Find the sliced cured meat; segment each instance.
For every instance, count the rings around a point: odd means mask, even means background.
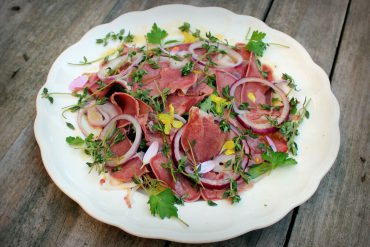
[[[130,140],[127,137],[125,133],[124,129],[119,129],[123,135],[123,138],[125,138],[121,141],[116,143],[113,143],[110,147],[111,151],[116,155],[114,156],[121,156],[125,154],[131,148],[132,144]],[[118,134],[118,133],[112,137],[112,139],[113,141]]]
[[[201,191],[201,196],[204,200],[208,201],[209,200],[219,200],[224,199],[223,196],[223,194],[228,190],[226,189],[221,189],[217,190],[211,189],[202,188]]]
[[[180,90],[184,93],[186,93],[188,89],[196,83],[197,79],[197,74],[193,73],[188,74],[190,75],[182,76],[181,71],[180,69],[167,68],[163,68],[161,71],[161,77],[159,81],[158,80],[158,85],[161,90],[168,88],[170,89],[170,93],[174,93],[176,90]]]
[[[187,95],[175,94],[173,94],[167,97],[166,111],[167,110],[168,111],[170,103],[171,104],[172,104],[177,114],[182,115],[190,110],[190,108],[194,106],[203,100],[204,98],[209,96],[213,91],[213,89],[206,84],[202,83],[197,86],[188,90]]]
[[[156,178],[162,181],[172,189],[173,189],[178,196],[183,197],[185,201],[194,201],[198,200],[200,196],[200,192],[198,187],[194,187],[192,182],[191,182],[184,176],[177,173],[175,177],[176,181],[174,181],[170,171],[163,167],[162,164],[168,162],[168,160],[162,153],[158,153],[157,155],[152,158],[150,162],[150,166]]]
[[[222,96],[223,95],[222,92],[223,88],[227,87],[227,86],[231,87],[231,86],[237,79],[236,77],[231,74],[227,72],[221,71],[219,71],[219,70],[215,72],[216,80],[216,85],[218,94]]]
[[[130,182],[135,177],[139,177],[146,173],[148,173],[148,171],[146,167],[142,167],[142,160],[138,157],[136,156],[123,164],[114,168],[110,169],[109,172],[112,177],[123,182]]]
[[[192,145],[191,148],[196,160],[199,163],[205,161],[210,160],[217,155],[220,151],[225,140],[226,134],[221,131],[219,125],[215,123],[214,118],[210,115],[200,110],[199,108],[194,107],[189,110],[189,118],[188,122],[185,126],[183,135],[181,139],[181,144],[184,150],[190,151],[190,144]],[[192,159],[192,155],[188,158]]]
[[[113,105],[117,106],[121,110],[120,114],[128,114],[136,117],[137,116],[139,115],[139,104],[137,100],[135,98],[128,94],[120,92],[116,92],[111,95],[110,100]],[[128,122],[129,121],[124,120],[120,120],[118,126],[119,127],[125,126]]]
[[[148,117],[150,112],[153,112],[153,109],[147,104],[141,100],[137,99],[137,100],[139,107],[138,120],[143,129],[144,129],[148,121]]]

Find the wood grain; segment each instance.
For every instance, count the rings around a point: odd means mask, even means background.
[[[341,146],[337,160],[327,176],[322,182],[318,191],[309,201],[301,206],[297,216],[295,227],[291,237],[290,246],[297,246],[303,242],[307,246],[370,246],[369,228],[370,224],[370,168],[369,164],[370,156],[370,100],[369,96],[370,88],[370,76],[369,72],[370,58],[370,44],[367,40],[370,36],[370,2],[365,0],[351,2],[347,20],[340,46],[337,60],[333,74],[332,85],[333,90],[339,101],[341,108],[340,128],[341,132]]]
[[[338,246],[370,246],[370,239],[367,233],[370,226],[369,175],[369,128],[370,124],[368,92],[370,79],[365,69],[370,66],[369,49],[369,3],[365,0],[353,0],[345,23],[348,0],[330,1],[293,1],[284,0],[244,1],[228,0],[206,1],[171,1],[167,0],[153,1],[146,0],[142,1],[65,1],[61,2],[16,0],[0,2],[0,77],[0,89],[3,93],[0,99],[0,168],[0,182],[0,246],[178,246],[183,245],[161,240],[152,240],[135,237],[119,229],[100,222],[87,215],[80,207],[56,187],[47,174],[41,161],[38,147],[33,136],[33,120],[35,116],[34,98],[36,93],[44,82],[51,64],[64,49],[75,42],[87,31],[98,24],[111,21],[120,15],[130,11],[147,9],[162,4],[181,2],[201,6],[220,6],[240,14],[245,14],[268,20],[267,24],[291,35],[304,45],[315,61],[329,74],[333,74],[333,88],[342,106],[341,129],[342,143],[340,153],[333,169],[323,180],[315,196],[299,209],[296,219],[290,213],[284,219],[270,227],[245,234],[237,238],[208,246]],[[345,25],[342,42],[340,33]]]

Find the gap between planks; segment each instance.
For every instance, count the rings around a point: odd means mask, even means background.
[[[341,47],[343,34],[345,30],[346,25],[349,12],[352,0],[349,0],[347,5],[345,14],[340,34],[338,44],[336,48],[336,49],[332,65],[329,75],[329,79],[330,83],[331,83],[333,75],[334,75],[335,69],[337,62],[338,54]],[[293,209],[293,213],[286,236],[286,237],[283,247],[288,247],[292,232],[294,228],[294,226],[299,210],[300,206],[297,206],[297,207]]]

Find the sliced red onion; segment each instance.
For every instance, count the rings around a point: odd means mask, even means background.
[[[212,171],[218,163],[216,161],[212,160],[208,160],[208,161],[203,162],[198,165],[196,169],[198,170],[198,173],[202,174]]]
[[[127,55],[120,56],[111,60],[106,64],[102,67],[100,69],[97,73],[97,76],[100,78],[98,79],[104,80],[109,76],[108,72],[110,71],[108,70],[116,70],[122,66],[128,59],[128,55],[126,54]]]
[[[275,144],[271,138],[267,136],[265,136],[266,139],[270,146],[274,152],[277,152],[277,149]]]
[[[160,62],[167,62],[169,63],[171,68],[175,69],[179,69],[185,66],[185,65],[188,61],[188,59],[184,59],[180,61],[178,61],[172,58],[164,56],[161,56],[159,59]]]
[[[148,164],[153,157],[157,154],[159,149],[159,145],[158,141],[154,141],[149,147],[147,151],[146,151],[144,156],[143,159],[143,165],[144,165]]]
[[[122,114],[113,118],[105,127],[102,132],[103,133],[107,134],[113,126],[115,127],[117,121],[120,120],[126,120],[132,123],[134,128],[135,128],[135,138],[130,148],[124,155],[114,158],[113,159],[106,162],[107,166],[117,166],[124,163],[126,161],[134,155],[137,151],[138,147],[139,147],[142,135],[142,131],[139,123],[135,118],[130,115],[126,114]]]
[[[182,128],[177,131],[173,140],[173,147],[174,157],[176,162],[179,162],[183,156],[183,154],[180,150],[180,141],[183,134],[183,128]]]
[[[142,53],[138,53],[140,54],[137,54],[136,59],[131,64],[131,65],[124,70],[119,73],[116,77],[116,81],[118,79],[121,79],[130,72],[131,72],[132,69],[136,66],[143,60],[144,56]]]
[[[184,124],[186,123],[186,120],[184,118],[177,114],[174,114],[174,118],[180,121]]]
[[[109,121],[114,117],[119,114],[117,110],[114,106],[114,105],[109,102],[106,103],[102,105],[97,105],[93,107],[87,108],[87,119],[90,125],[94,127],[103,127],[108,124]],[[101,118],[97,119],[95,114],[99,115],[100,117]]]
[[[226,68],[235,67],[239,65],[243,62],[243,58],[240,54],[229,47],[222,44],[209,43],[212,45],[218,46],[219,49],[224,51],[228,54],[223,55],[229,57],[229,60],[228,60],[227,60],[220,54],[216,57],[221,58],[217,60],[217,65],[214,67],[219,68]],[[201,48],[205,42],[201,41],[197,42],[194,42],[194,43],[190,45],[189,50],[192,55],[193,59],[201,63],[201,64],[205,64],[205,62],[201,60],[199,56],[196,54],[195,50]],[[235,62],[233,62],[228,61],[232,60]]]
[[[89,79],[87,75],[81,75],[79,76],[72,81],[69,86],[69,89],[72,91],[83,89],[85,85],[88,81]]]
[[[280,95],[283,103],[283,107],[281,115],[276,119],[278,124],[280,124],[286,120],[289,114],[289,110],[290,108],[288,99],[284,92],[278,87],[272,83],[266,80],[259,78],[254,78],[243,78],[233,84],[230,90],[230,94],[233,98],[235,95],[236,88],[241,85],[250,82],[257,82],[265,85],[272,88],[276,92]],[[240,110],[237,105],[235,101],[233,101],[233,107],[234,111],[238,114],[237,118],[242,125],[247,128],[252,128],[253,131],[257,133],[262,134],[271,133],[277,129],[268,122],[264,123],[257,123],[253,122],[245,116],[250,112],[246,110]]]
[[[94,101],[90,101],[84,108],[78,110],[77,119],[77,123],[81,131],[86,138],[89,134],[87,130],[86,131],[82,123],[82,119],[83,117],[86,113],[88,108],[89,108],[95,104],[95,99]]]

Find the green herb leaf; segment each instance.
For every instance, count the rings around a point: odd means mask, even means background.
[[[166,189],[157,194],[154,194],[150,195],[148,203],[150,206],[150,211],[153,216],[154,216],[158,215],[161,219],[174,217],[178,218],[177,208],[175,207],[176,199],[175,195],[174,194],[171,189],[167,188]]]
[[[282,78],[282,79],[287,81],[288,83],[287,85],[291,88],[295,90],[295,91],[299,91],[297,89],[297,85],[295,81],[289,74],[285,73],[283,73]]]
[[[274,169],[278,167],[281,167],[298,164],[296,160],[292,158],[290,158],[288,153],[280,152],[274,152],[270,147],[266,147],[266,151],[261,155],[264,160],[265,161],[260,164],[252,165],[248,171],[249,176],[253,179],[273,170]]]
[[[193,71],[194,67],[194,64],[191,60],[189,63],[188,61],[182,69],[181,72],[182,76],[184,76],[188,75]]]
[[[211,200],[207,200],[207,204],[210,206],[217,206],[218,204]]]
[[[155,22],[152,27],[150,32],[148,34],[147,32],[147,37],[148,43],[155,44],[161,44],[163,39],[169,34],[164,30],[158,27],[158,26]]]
[[[253,31],[252,35],[249,41],[246,46],[246,48],[250,51],[251,51],[257,56],[261,57],[266,49],[268,45],[268,44],[263,42],[262,40],[265,38],[266,34],[267,33],[259,32],[258,30],[254,30],[256,31]]]
[[[66,141],[69,145],[78,146],[83,145],[85,142],[82,138],[77,136],[77,137],[68,136],[67,138],[66,136]]]
[[[179,27],[179,30],[183,32],[189,32],[190,31],[190,27],[191,27],[189,23],[185,22],[184,22],[182,26]]]
[[[67,127],[73,130],[75,130],[75,127],[73,126],[74,125],[68,122],[66,122]]]

